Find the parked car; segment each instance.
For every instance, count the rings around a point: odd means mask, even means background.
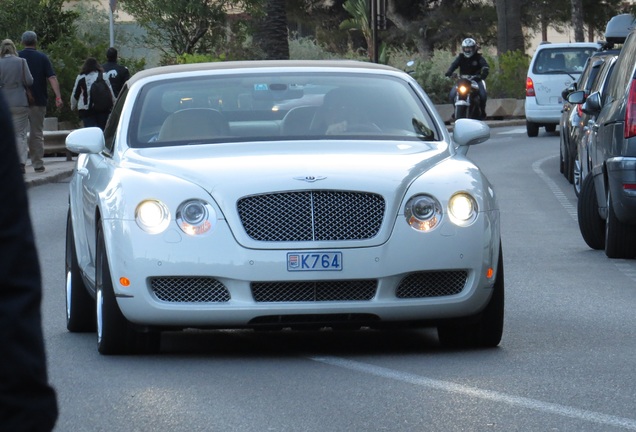
[[[428,97],[409,74],[391,67],[354,61],[249,61],[169,66],[142,71],[133,76],[122,90],[104,132],[96,128],[78,129],[67,136],[66,147],[79,154],[70,185],[70,202],[67,223],[66,272],[67,329],[72,332],[97,331],[97,347],[101,354],[152,352],[160,349],[160,331],[190,328],[306,329],[399,326],[435,326],[442,345],[492,347],[501,343],[504,313],[504,270],[498,205],[493,187],[466,154],[469,147],[489,139],[489,127],[477,120],[457,120],[452,137]]]
[[[604,103],[608,80],[612,73],[617,58],[617,54],[612,54],[605,57],[600,65],[598,73],[589,91],[583,91],[574,93],[569,96],[574,102],[580,115],[578,115],[578,124],[577,129],[582,130],[576,139],[575,160],[573,166],[573,185],[576,196],[579,196],[583,179],[587,176],[590,170],[589,143],[592,136],[592,128],[596,118],[595,112],[592,112],[586,109],[585,100],[590,93],[598,93],[601,105]],[[580,101],[584,103],[576,103]]]
[[[538,136],[539,128],[544,127],[547,132],[554,132],[561,119],[561,113],[564,99],[562,91],[576,81],[583,71],[586,60],[595,52],[601,48],[601,44],[588,42],[565,43],[551,43],[547,42],[539,45],[530,62],[526,82],[526,88],[525,111],[527,135],[532,138]]]
[[[604,249],[607,256],[611,258],[632,258],[636,256],[636,108],[636,32],[631,32],[617,58],[614,70],[609,79],[603,101],[599,92],[591,93],[585,103],[586,109],[596,117],[588,145],[591,171],[585,178],[582,184],[578,205],[578,215],[580,231],[587,244],[594,249]]]
[[[602,50],[594,53],[589,57],[585,64],[583,71],[577,80],[567,88],[563,90],[564,102],[561,116],[559,132],[560,140],[560,170],[570,183],[574,183],[575,162],[577,159],[577,149],[578,143],[583,135],[583,129],[581,104],[571,103],[568,100],[568,95],[573,92],[578,90],[583,92],[584,98],[589,94],[601,67],[607,57],[615,56],[619,51],[617,50]]]

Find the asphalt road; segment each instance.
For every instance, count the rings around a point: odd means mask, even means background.
[[[64,297],[64,235],[68,184],[65,180],[29,188],[33,220],[40,253],[44,287],[43,316],[50,378],[59,395],[60,415],[56,431],[438,431],[609,431],[636,430],[636,260],[608,260],[602,251],[591,251],[581,239],[576,220],[576,196],[558,169],[559,135],[541,132],[539,138],[527,139],[524,126],[492,129],[492,140],[469,149],[469,154],[491,179],[500,200],[507,296],[504,337],[500,348],[488,350],[446,350],[439,347],[434,330],[379,332],[258,333],[245,331],[213,331],[164,334],[162,354],[154,356],[103,357],[96,352],[95,334],[70,334],[65,330]]]

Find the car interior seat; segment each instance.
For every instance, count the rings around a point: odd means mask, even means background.
[[[317,110],[317,106],[300,106],[290,109],[284,117],[281,124],[281,134],[285,136],[295,135],[296,136],[300,136],[308,134],[311,123]]]
[[[222,113],[214,109],[202,108],[187,108],[175,112],[169,115],[164,122],[160,130],[157,141],[189,140],[198,139],[208,139],[230,135],[229,123]]]

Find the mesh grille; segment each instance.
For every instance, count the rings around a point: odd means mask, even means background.
[[[329,301],[347,301],[370,300],[375,296],[377,284],[377,280],[347,280],[345,281],[296,282],[253,282],[251,286],[253,297],[256,302],[306,302]]]
[[[454,295],[460,293],[464,288],[468,276],[468,272],[464,270],[456,271],[437,271],[413,273],[404,278],[400,283],[395,294],[399,298],[414,298],[437,297]]]
[[[167,302],[195,302],[199,303],[228,302],[230,299],[230,295],[227,289],[222,283],[215,279],[206,277],[159,277],[151,279],[150,284],[153,292],[159,300]]]
[[[254,240],[279,242],[290,241],[331,241],[368,239],[374,237],[380,229],[385,209],[384,199],[378,194],[335,191],[301,191],[245,197],[238,202],[238,212],[247,234]]]

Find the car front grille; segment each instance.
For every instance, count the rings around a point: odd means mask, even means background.
[[[420,298],[448,296],[458,294],[464,289],[468,276],[468,272],[464,270],[449,270],[447,271],[433,271],[419,272],[410,274],[401,281],[396,291],[397,298]]]
[[[252,294],[256,302],[309,302],[332,301],[367,301],[372,299],[375,295],[377,287],[377,281],[374,279],[366,280],[343,280],[311,282],[255,282],[251,283]]]
[[[328,191],[309,191],[289,192],[251,196],[240,199],[237,205],[241,221],[249,237],[258,241],[280,242],[295,241],[339,241],[368,239],[377,235],[383,220],[385,205],[384,199],[380,195],[369,193],[326,190]]]
[[[216,279],[208,277],[155,277],[150,280],[151,290],[159,300],[167,302],[175,302],[182,303],[186,302],[201,303],[217,303],[228,302],[230,299],[230,294],[226,287]]]

